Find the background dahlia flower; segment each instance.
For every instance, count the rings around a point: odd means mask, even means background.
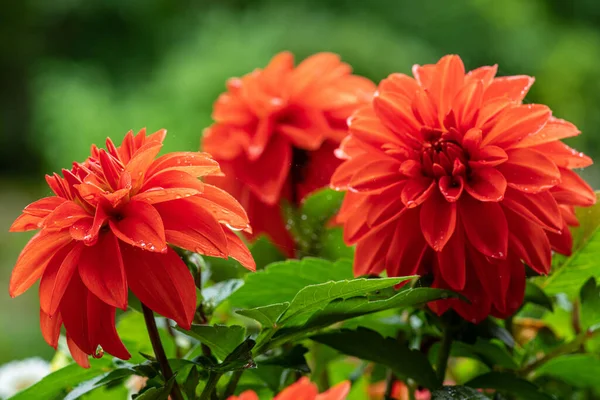
[[[349,381],[345,381],[338,384],[319,395],[317,386],[306,377],[304,377],[286,388],[281,392],[275,396],[273,400],[345,400],[350,390],[351,385]],[[259,400],[258,395],[253,391],[249,390],[242,393],[238,396],[231,396],[226,400]]]
[[[248,219],[240,204],[224,191],[200,181],[199,177],[220,174],[219,164],[207,154],[194,152],[170,153],[157,158],[166,133],[163,129],[147,137],[144,129],[136,135],[129,131],[120,147],[116,147],[109,138],[106,142],[107,150],[92,146],[90,157],[84,163],[74,163],[73,169],[45,177],[55,196],[43,198],[27,206],[11,227],[11,231],[40,230],[23,249],[15,265],[10,282],[10,296],[19,296],[40,278],[41,330],[46,341],[56,349],[61,325],[65,326],[68,346],[74,359],[82,366],[89,366],[87,355],[100,355],[105,351],[121,359],[128,359],[130,355],[117,335],[115,324],[115,308],[127,308],[129,288],[143,304],[156,312],[174,320],[183,328],[190,327],[196,307],[196,290],[192,276],[185,264],[168,244],[210,256],[235,258],[250,270],[256,267],[247,248],[232,230],[249,230]]]
[[[355,275],[385,271],[391,276],[419,274],[433,276],[433,286],[455,290],[465,295],[472,304],[458,300],[439,301],[431,306],[439,315],[452,306],[464,319],[479,322],[489,314],[502,318],[511,315],[522,303],[525,285],[525,263],[540,275],[550,271],[552,250],[566,255],[571,251],[572,239],[568,226],[577,224],[573,206],[589,206],[595,202],[594,192],[572,169],[591,165],[591,159],[559,141],[580,133],[572,123],[553,117],[547,105],[521,104],[534,79],[527,76],[495,77],[497,66],[482,67],[466,73],[460,57],[452,55],[443,58],[435,65],[413,66],[413,78],[398,72],[381,81],[373,102],[358,111],[350,120],[350,134],[343,142],[338,153],[345,161],[332,176],[331,187],[348,191],[337,220],[343,224],[345,243],[356,244]]]
[[[309,193],[328,184],[331,175],[340,162],[334,155],[334,150],[347,133],[347,119],[358,106],[363,105],[372,97],[375,87],[368,79],[351,74],[351,67],[340,61],[339,56],[329,53],[320,53],[307,58],[295,68],[293,57],[289,52],[282,52],[274,57],[265,69],[258,69],[240,78],[232,78],[227,83],[228,91],[220,96],[214,106],[213,116],[215,123],[204,132],[203,149],[212,154],[222,167],[226,176],[210,180],[237,198],[248,212],[254,236],[264,232],[286,255],[293,256],[294,242],[285,228],[279,205],[282,198],[296,206]]]

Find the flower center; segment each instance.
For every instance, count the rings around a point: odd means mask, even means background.
[[[453,136],[451,132],[444,132],[433,130],[422,132],[424,140],[421,153],[421,163],[424,174],[433,178],[439,178],[446,176],[456,178],[460,176],[464,178],[467,174],[468,156],[457,140]]]

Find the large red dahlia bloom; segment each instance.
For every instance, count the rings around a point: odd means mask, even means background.
[[[92,147],[91,156],[83,163],[74,163],[73,168],[45,178],[55,195],[44,198],[27,206],[11,227],[11,231],[40,230],[24,248],[15,265],[10,282],[10,295],[14,297],[23,293],[40,278],[41,330],[46,341],[56,349],[61,325],[65,326],[69,348],[75,360],[84,367],[89,365],[87,355],[95,355],[99,348],[122,359],[129,359],[129,354],[118,337],[115,328],[115,307],[126,309],[129,288],[147,307],[175,321],[184,328],[189,328],[196,308],[196,291],[192,275],[169,244],[210,256],[235,258],[250,270],[256,267],[247,248],[231,230],[249,230],[248,219],[240,204],[224,191],[200,181],[199,177],[220,174],[219,165],[206,153],[170,153],[156,159],[167,131],[161,130],[147,137],[144,129],[135,136],[130,131],[119,148],[108,138],[106,142],[107,150]]]
[[[434,286],[457,290],[471,300],[471,304],[457,300],[438,302],[432,306],[439,314],[452,307],[466,319],[479,322],[489,314],[506,318],[522,304],[525,282],[524,262],[541,275],[547,273],[551,265],[551,251],[569,254],[572,241],[568,226],[578,224],[573,211],[573,206],[589,206],[595,202],[594,191],[571,169],[587,167],[592,160],[559,141],[580,133],[570,122],[553,117],[548,106],[521,103],[534,79],[527,76],[495,77],[496,66],[479,68],[466,73],[461,59],[453,55],[442,58],[436,65],[413,66],[413,78],[403,74],[393,74],[381,82],[373,102],[356,113],[350,121],[350,135],[344,140],[338,154],[347,160],[335,171],[331,187],[348,191],[338,218],[344,225],[345,241],[356,245],[355,274],[379,273],[385,269],[390,276],[433,274]]]
[[[349,393],[351,386],[349,381],[345,381],[338,384],[319,395],[317,386],[306,377],[302,377],[301,379],[286,388],[281,392],[275,396],[273,400],[345,400]],[[253,391],[249,390],[242,393],[238,396],[231,396],[226,400],[259,400],[258,395]]]
[[[284,52],[274,57],[266,68],[257,70],[240,78],[232,78],[227,83],[228,92],[221,95],[214,105],[213,117],[216,122],[204,132],[203,148],[215,156],[226,176],[211,180],[235,196],[248,212],[255,236],[264,232],[288,255],[294,255],[294,242],[285,228],[279,207],[282,197],[295,206],[309,193],[328,184],[331,175],[340,162],[333,152],[347,132],[346,120],[357,107],[364,104],[372,97],[375,87],[369,80],[351,74],[350,66],[341,62],[337,54],[321,53],[308,58],[295,67],[292,54]]]

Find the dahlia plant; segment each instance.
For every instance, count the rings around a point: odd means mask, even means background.
[[[17,400],[93,398],[275,400],[412,399],[508,399],[597,398],[595,374],[600,364],[592,352],[598,349],[600,287],[596,284],[600,218],[595,193],[577,173],[593,160],[560,141],[580,133],[574,124],[553,115],[549,107],[525,101],[534,79],[528,76],[498,77],[496,65],[467,70],[458,56],[445,56],[435,64],[413,66],[413,76],[395,72],[377,85],[357,75],[333,53],[319,53],[295,65],[290,52],[276,54],[266,67],[227,82],[227,92],[215,100],[213,125],[204,130],[202,150],[159,155],[167,131],[127,133],[119,145],[107,138],[105,149],[92,145],[88,158],[45,178],[53,194],[27,205],[9,229],[14,232],[37,230],[16,261],[9,286],[10,296],[17,297],[39,281],[40,333],[58,351],[47,371],[33,379],[8,365],[0,369],[0,394]]]

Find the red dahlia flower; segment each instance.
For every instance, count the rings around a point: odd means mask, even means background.
[[[338,154],[347,159],[332,176],[332,187],[348,191],[338,218],[344,226],[345,242],[356,245],[355,274],[379,273],[385,269],[390,276],[432,274],[435,287],[449,288],[462,293],[471,300],[471,304],[457,300],[438,302],[431,307],[440,314],[452,307],[467,320],[480,321],[489,314],[503,318],[513,313],[522,303],[525,284],[525,263],[540,274],[547,274],[551,265],[551,251],[569,254],[573,240],[567,226],[578,224],[573,211],[573,206],[589,206],[595,202],[594,191],[571,169],[586,167],[592,163],[591,159],[559,141],[580,133],[572,123],[553,117],[548,106],[521,103],[534,79],[527,76],[495,77],[497,66],[483,67],[467,73],[459,56],[445,56],[436,65],[413,66],[413,78],[403,74],[393,74],[381,82],[372,103],[358,111],[350,121],[350,135],[344,140]]]
[[[295,206],[309,193],[328,184],[331,175],[340,162],[333,152],[347,132],[346,120],[357,107],[366,103],[376,88],[369,80],[351,74],[350,66],[341,62],[336,54],[322,53],[311,56],[295,67],[292,55],[286,51],[274,57],[265,69],[259,69],[241,78],[232,78],[227,83],[228,92],[220,96],[214,107],[213,117],[216,122],[204,132],[203,149],[210,152],[220,164],[226,176],[211,180],[237,198],[248,212],[255,236],[264,232],[288,255],[293,256],[294,242],[285,228],[279,207],[282,197]]]
[[[44,198],[27,206],[11,227],[11,231],[40,230],[24,248],[15,265],[10,282],[10,294],[13,298],[23,293],[40,278],[41,329],[45,340],[56,349],[61,325],[65,326],[69,348],[75,360],[82,366],[89,366],[87,355],[95,355],[99,348],[122,359],[128,359],[130,355],[118,337],[115,328],[115,308],[127,308],[129,287],[145,306],[189,329],[196,307],[196,291],[192,275],[169,244],[210,256],[235,258],[251,270],[256,266],[244,243],[230,230],[249,230],[247,216],[236,200],[220,189],[202,182],[196,178],[220,173],[218,163],[205,153],[170,153],[155,159],[162,146],[166,131],[162,130],[148,136],[143,129],[135,136],[130,131],[119,148],[108,138],[106,142],[107,150],[92,147],[91,156],[83,163],[74,163],[73,168],[45,178],[55,195]]]
[[[305,376],[285,389],[276,396],[273,400],[345,400],[350,390],[350,382],[348,381],[341,382],[325,392],[319,394],[317,386],[307,378]],[[259,400],[258,396],[254,391],[249,390],[242,393],[238,396],[231,396],[226,400]]]

